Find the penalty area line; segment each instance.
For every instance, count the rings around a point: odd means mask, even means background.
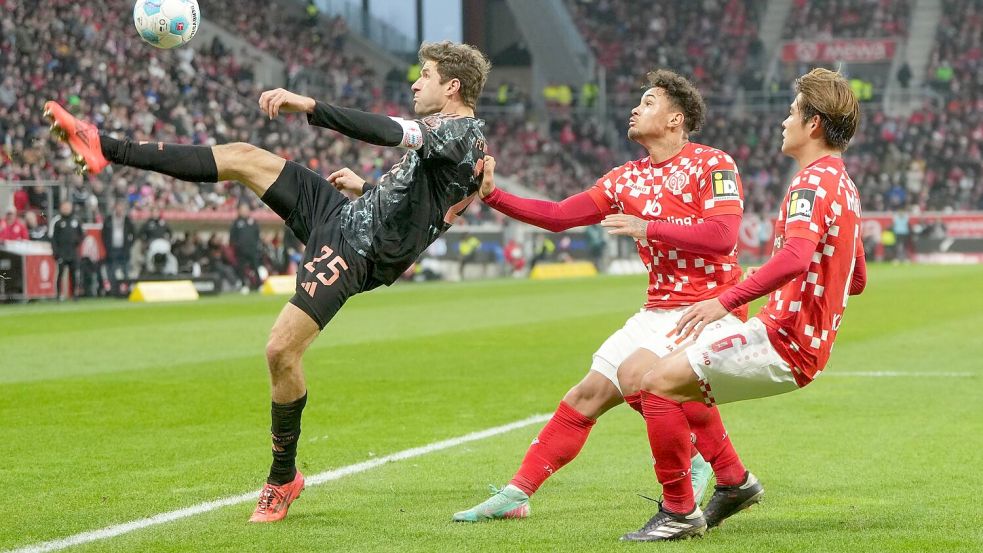
[[[206,513],[224,507],[257,500],[259,490],[215,500],[96,530],[84,532],[63,538],[39,543],[8,551],[7,553],[38,553],[56,551],[92,542],[111,538],[146,528]],[[470,442],[478,441],[549,420],[552,414],[539,414],[504,425],[483,430],[414,448],[409,449],[366,461],[315,474],[305,479],[305,487],[311,487],[370,470],[392,462],[402,461],[458,446]]]

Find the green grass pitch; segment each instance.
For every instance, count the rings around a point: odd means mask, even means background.
[[[248,525],[251,501],[71,548],[80,551],[398,551],[402,552],[671,550],[678,551],[983,551],[983,452],[983,267],[871,266],[867,292],[851,300],[827,373],[805,390],[773,398],[724,406],[722,414],[740,454],[768,489],[764,502],[699,540],[675,544],[621,544],[617,537],[644,524],[656,507],[635,494],[659,495],[642,422],[632,410],[621,406],[601,419],[580,457],[546,483],[533,499],[530,519],[473,525],[450,523],[450,515],[487,497],[486,484],[502,485],[512,475],[540,423],[307,488],[282,524]],[[264,356],[265,337],[285,298],[230,296],[185,304],[141,305],[113,302],[0,307],[0,551],[24,547],[256,490],[262,484],[269,462],[269,398]],[[458,284],[402,285],[356,297],[317,340],[305,359],[310,398],[304,417],[299,464],[307,476],[552,411],[564,393],[585,374],[593,351],[643,303],[645,276],[543,282],[505,280]]]

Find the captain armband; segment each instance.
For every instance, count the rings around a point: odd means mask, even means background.
[[[408,120],[397,117],[390,118],[402,127],[403,132],[403,136],[399,146],[405,148],[412,150],[418,150],[422,147],[424,142],[423,135],[423,131],[419,123],[414,120]]]

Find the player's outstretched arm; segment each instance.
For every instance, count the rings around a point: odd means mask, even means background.
[[[693,305],[682,315],[676,327],[670,334],[677,334],[680,342],[690,337],[696,339],[706,326],[741,306],[778,289],[796,277],[808,271],[817,244],[806,238],[794,237],[789,239],[781,249],[752,275],[717,298],[702,301]]]
[[[494,209],[514,219],[554,232],[559,232],[573,227],[597,224],[605,214],[590,197],[587,192],[577,194],[559,202],[546,201],[520,197],[496,188],[494,181],[495,159],[491,156],[485,156],[482,177],[482,183],[479,194],[484,202]]]
[[[281,112],[286,113],[311,113],[316,105],[316,101],[312,98],[294,93],[282,88],[266,91],[262,93],[259,99],[259,105],[261,110],[272,120]]]
[[[665,221],[646,220],[632,215],[622,214],[613,214],[607,216],[601,224],[608,229],[609,234],[627,236],[640,240],[660,241],[688,252],[704,255],[727,255],[733,250],[737,242],[741,219],[739,215],[722,214],[706,218],[704,222],[693,225],[676,224]]]
[[[352,138],[375,145],[393,147],[402,145],[417,148],[422,145],[422,132],[414,121],[406,121],[406,128],[396,119],[388,116],[366,112],[350,108],[339,107],[288,91],[281,88],[262,92],[259,102],[260,109],[272,119],[280,113],[306,113],[309,124],[334,130]],[[415,141],[406,141],[403,136],[407,133],[419,139]],[[415,126],[415,131],[407,128]]]

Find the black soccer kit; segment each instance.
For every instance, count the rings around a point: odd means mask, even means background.
[[[285,222],[306,247],[302,264],[298,269],[296,294],[289,301],[309,315],[322,329],[352,295],[394,282],[440,234],[446,231],[476,196],[480,183],[480,175],[475,175],[476,164],[484,155],[483,121],[458,115],[436,114],[417,120],[407,120],[338,107],[318,102],[314,112],[307,116],[310,124],[336,130],[352,138],[378,145],[406,148],[404,157],[374,184],[366,183],[361,197],[351,202],[319,174],[289,160],[281,173],[262,198]]]

